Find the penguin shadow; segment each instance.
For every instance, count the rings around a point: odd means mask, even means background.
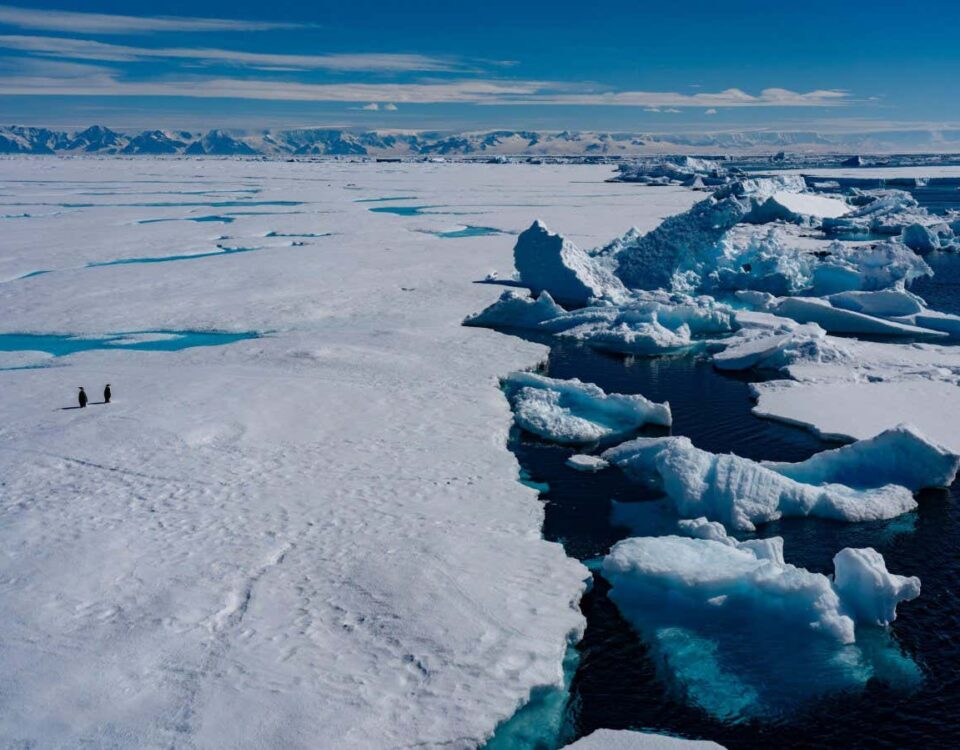
[[[99,401],[90,401],[86,406],[104,405],[113,402]],[[78,410],[86,407],[82,407],[78,406],[60,407],[59,410]]]

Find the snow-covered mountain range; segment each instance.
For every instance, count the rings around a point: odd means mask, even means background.
[[[844,134],[791,131],[761,131],[703,134],[643,134],[563,131],[559,132],[502,130],[455,133],[431,131],[412,132],[364,131],[316,128],[247,132],[243,133],[214,129],[205,133],[175,130],[149,130],[138,133],[121,133],[97,124],[80,131],[62,131],[40,127],[14,126],[0,127],[0,153],[52,154],[63,153],[189,155],[395,156],[399,157],[548,155],[563,156],[626,156],[663,153],[742,154],[770,153],[783,149],[809,153],[867,152],[960,152],[960,129]]]

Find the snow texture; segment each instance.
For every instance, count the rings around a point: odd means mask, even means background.
[[[517,231],[528,225],[531,200],[584,247],[602,244],[615,226],[650,228],[696,199],[689,191],[604,184],[609,167],[297,162],[202,159],[64,159],[4,158],[2,202],[29,204],[0,210],[28,218],[4,219],[0,273],[4,331],[98,336],[121,331],[260,331],[261,338],[179,351],[91,350],[56,358],[56,366],[2,371],[0,530],[4,690],[0,691],[0,745],[16,747],[201,747],[366,748],[479,746],[538,689],[563,686],[563,657],[584,626],[577,604],[588,571],[542,537],[543,508],[534,491],[517,481],[517,463],[506,447],[512,416],[496,382],[505,372],[537,366],[547,352],[544,346],[459,324],[465,316],[494,302],[499,291],[471,281],[512,263],[501,236],[443,240],[421,232],[448,227],[450,216],[373,214],[360,199],[415,195],[415,203],[480,214],[479,222]],[[86,267],[122,256],[154,257],[213,249],[222,240],[258,251],[169,262]],[[68,410],[80,384],[95,398],[106,381],[113,385],[113,403]],[[303,235],[306,244],[297,248],[264,239],[271,232]],[[188,220],[229,214],[230,223]],[[299,205],[244,205],[267,200]]]

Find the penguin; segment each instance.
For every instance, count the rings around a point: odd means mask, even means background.
[[[78,400],[80,408],[85,408],[87,404],[88,399],[83,387],[79,387]]]
[[[109,404],[111,400],[111,391],[110,384],[107,384],[104,389],[103,395],[104,403]]]

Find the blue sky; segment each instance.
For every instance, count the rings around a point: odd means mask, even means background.
[[[100,0],[38,2],[0,2],[0,108],[5,122],[77,127],[96,122],[118,127],[239,128],[325,126],[413,129],[595,129],[657,132],[768,129],[851,131],[937,127],[960,122],[960,2],[849,1],[692,0],[579,3],[487,0],[483,3],[349,0],[308,2],[231,0],[172,0],[159,4]]]

